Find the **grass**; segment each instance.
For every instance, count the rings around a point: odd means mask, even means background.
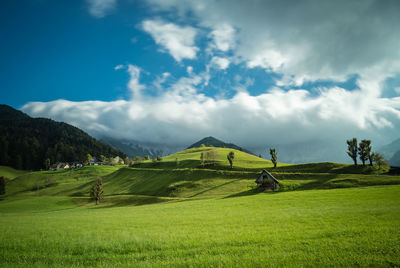
[[[271,162],[239,151],[217,147],[219,161],[215,165],[202,167],[200,161],[200,153],[214,148],[205,147],[186,150],[164,158],[158,163],[147,161],[133,167],[121,166],[91,166],[69,171],[44,171],[23,173],[7,183],[6,194],[0,202],[0,267],[128,267],[201,267],[330,266],[400,266],[400,184],[400,176],[382,175],[386,171],[371,167],[354,167],[350,165],[333,163],[315,163],[298,165],[278,164],[278,168],[274,169]],[[281,192],[257,192],[254,181],[263,168],[268,169],[281,183]],[[97,177],[102,177],[105,195],[100,206],[96,206],[89,199],[89,189]],[[235,152],[234,169],[230,169],[226,156],[231,151]]]
[[[28,172],[28,171],[21,170],[17,170],[13,168],[5,166],[0,166],[0,176],[3,176],[9,179],[13,179],[19,176]]]
[[[38,267],[181,267],[201,266],[225,267],[314,266],[363,266],[400,266],[400,258],[400,186],[376,186],[376,187],[323,190],[297,191],[274,194],[262,193],[256,195],[231,198],[216,198],[186,201],[178,201],[142,206],[109,207],[105,204],[97,207],[75,206],[69,197],[36,197],[20,200],[8,200],[0,202],[0,239],[1,243],[0,262],[1,267],[19,267],[23,266]]]
[[[134,165],[137,167],[165,169],[178,168],[202,168],[200,161],[201,153],[211,150],[217,150],[217,161],[216,165],[206,167],[209,168],[221,170],[221,169],[230,170],[230,166],[227,158],[227,154],[232,151],[235,153],[234,165],[233,170],[258,170],[273,166],[272,162],[253,155],[251,155],[241,151],[228,148],[206,147],[195,148],[187,149],[177,153],[164,157],[161,162],[153,163],[150,159],[138,165]],[[280,164],[284,166],[288,164]]]
[[[189,149],[166,157],[160,162],[147,161],[129,168],[125,166],[89,166],[75,170],[45,171],[28,173],[18,177],[7,184],[6,197],[22,196],[64,196],[87,197],[94,179],[102,176],[106,195],[111,206],[114,199],[116,204],[135,204],[157,202],[168,200],[167,198],[206,198],[253,194],[256,186],[255,181],[261,169],[266,168],[281,182],[281,191],[339,188],[379,185],[391,185],[400,184],[400,176],[381,175],[375,167],[355,167],[346,164],[330,163],[316,163],[296,165],[291,165],[279,163],[278,168],[274,169],[270,161],[236,150],[225,148],[218,148],[205,147]],[[218,150],[218,161],[216,165],[202,167],[200,163],[200,153],[212,149]],[[230,169],[226,156],[231,151],[235,152],[234,170]]]

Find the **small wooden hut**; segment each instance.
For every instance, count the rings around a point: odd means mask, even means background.
[[[261,191],[268,190],[272,190],[274,191],[279,189],[280,184],[278,180],[267,171],[265,170],[263,170],[255,182],[258,184],[258,189]]]

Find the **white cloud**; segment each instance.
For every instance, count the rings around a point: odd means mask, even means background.
[[[145,20],[142,24],[143,29],[151,35],[157,44],[168,50],[168,51],[175,60],[179,62],[183,59],[196,59],[196,52],[200,49],[194,45],[197,32],[195,28],[189,26],[181,27],[175,24],[162,21],[163,20]]]
[[[210,29],[214,47],[224,51],[232,49],[236,60],[245,62],[249,68],[261,67],[270,72],[275,72],[282,75],[281,85],[301,85],[306,81],[329,80],[344,81],[353,75],[359,75],[361,79],[367,78],[372,68],[381,81],[399,72],[400,60],[400,17],[398,13],[400,6],[400,1],[382,1],[378,0],[362,1],[350,1],[346,0],[332,1],[300,1],[295,4],[291,1],[257,0],[242,1],[238,0],[203,0],[200,5],[196,0],[146,0],[159,10],[166,10],[180,16],[181,20],[187,19],[186,15],[190,14],[190,20],[196,18],[199,25]],[[234,33],[226,29],[235,29]],[[231,40],[235,40],[233,48]],[[380,88],[374,89],[380,93]]]
[[[222,70],[224,70],[228,68],[230,63],[230,61],[229,59],[220,57],[214,56],[211,60],[210,64]]]
[[[226,23],[222,23],[213,28],[215,29],[210,33],[210,36],[213,40],[211,47],[225,52],[229,50],[235,46],[235,36],[234,38],[235,31],[233,27]]]
[[[118,66],[117,64],[114,68],[114,70],[119,70],[124,68],[124,65],[120,64]]]
[[[23,106],[22,110],[33,116],[43,116],[71,123],[95,136],[109,136],[136,140],[144,142],[152,142],[186,146],[202,137],[212,135],[254,150],[273,144],[293,144],[322,138],[331,141],[330,146],[327,150],[341,148],[340,152],[345,159],[344,141],[354,136],[373,139],[374,144],[384,144],[397,137],[400,126],[400,97],[389,99],[366,96],[361,90],[348,91],[340,87],[322,88],[316,97],[306,90],[294,90],[284,91],[278,88],[257,96],[252,96],[245,91],[239,92],[230,99],[215,99],[199,93],[198,87],[207,79],[204,73],[181,78],[169,88],[164,88],[159,96],[142,95],[141,93],[146,87],[139,82],[140,68],[129,64],[128,69],[130,76],[128,87],[133,93],[134,97],[128,101],[101,102],[95,101],[75,102],[60,100],[44,103],[32,102]],[[336,160],[331,158],[321,160]]]
[[[167,80],[171,75],[169,72],[166,72],[162,73],[162,75],[157,77],[153,83],[153,85],[154,85],[156,89],[158,89],[159,92],[163,91],[163,87],[162,86]]]
[[[130,76],[130,79],[128,83],[128,89],[131,91],[133,98],[139,98],[141,95],[141,91],[146,88],[144,87],[146,86],[141,85],[139,81],[140,73],[140,68],[136,66],[129,64],[128,67],[128,72]]]
[[[93,16],[98,18],[102,18],[109,14],[115,7],[117,2],[117,0],[87,0],[89,13]]]

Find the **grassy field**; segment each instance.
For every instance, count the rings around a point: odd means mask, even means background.
[[[28,172],[28,171],[17,170],[13,168],[5,166],[0,166],[0,176],[3,176],[9,179],[13,179],[19,176]]]
[[[400,176],[389,176],[375,167],[354,167],[350,165],[333,163],[318,163],[298,165],[278,164],[278,168],[274,169],[271,162],[236,150],[234,167],[231,171],[226,156],[231,149],[219,148],[217,165],[202,167],[199,160],[201,152],[212,149],[207,147],[187,150],[164,158],[161,162],[146,161],[133,167],[121,166],[89,166],[75,170],[45,171],[22,173],[7,183],[6,194],[0,202],[0,267],[7,267],[128,267],[185,267],[200,266],[207,267],[324,266],[400,266],[400,181]],[[257,192],[254,181],[263,168],[269,170],[281,183],[281,192]],[[105,194],[104,201],[97,207],[89,198],[89,189],[97,177],[102,177]]]
[[[400,265],[400,186],[377,186],[373,187],[325,190],[298,191],[278,193],[261,193],[250,196],[179,201],[142,206],[109,207],[105,206],[78,207],[69,197],[34,197],[27,199],[2,201],[0,205],[0,239],[1,243],[0,262],[1,267],[111,267],[164,267],[187,267],[191,266],[218,267],[315,266],[367,266],[394,267]]]

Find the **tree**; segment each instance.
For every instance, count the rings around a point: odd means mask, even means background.
[[[44,160],[44,163],[46,170],[49,170],[51,163],[50,159],[49,158],[46,158],[45,162]]]
[[[0,195],[4,195],[6,192],[6,185],[7,179],[5,177],[1,176],[0,179]]]
[[[130,165],[131,161],[128,156],[126,157],[125,157],[124,161],[125,165]]]
[[[144,160],[150,160],[151,159],[149,155],[146,155],[144,158]]]
[[[85,165],[87,165],[91,162],[89,161],[92,161],[93,157],[92,158],[91,154],[88,153],[84,159],[84,161],[83,161]]]
[[[277,164],[277,156],[276,149],[274,148],[270,148],[270,150],[271,160],[274,165],[274,168],[276,168]]]
[[[373,166],[372,149],[371,142],[370,140],[366,140],[368,141],[367,144],[368,144],[367,149],[367,153],[368,159],[370,163],[370,166]]]
[[[138,156],[137,155],[134,159],[132,164],[141,164],[139,163],[143,162],[143,158],[142,158]]]
[[[347,140],[348,149],[347,154],[353,159],[355,167],[356,165],[357,167],[357,151],[358,147],[357,138],[354,138],[350,140]]]
[[[204,152],[201,152],[200,159],[200,163],[203,168],[205,164],[205,159]]]
[[[363,165],[364,167],[365,165],[365,161],[368,160],[371,149],[371,141],[369,140],[362,140],[359,144],[358,151],[359,157]]]
[[[230,164],[231,169],[233,169],[233,163],[234,159],[235,155],[234,157],[234,152],[232,151],[228,153],[227,158]]]
[[[99,178],[97,178],[95,183],[91,188],[90,193],[90,197],[94,200],[96,201],[96,205],[98,205],[103,197],[104,189],[103,191],[102,180],[99,176]]]
[[[374,152],[371,155],[372,160],[377,164],[379,169],[381,169],[382,165],[383,166],[389,165],[388,164],[384,157],[382,157],[384,156],[378,153]]]
[[[162,157],[158,156],[157,155],[157,159],[156,157],[157,161],[162,161]]]
[[[104,155],[100,155],[99,160],[100,158],[100,160],[104,165],[107,161],[107,159]]]

